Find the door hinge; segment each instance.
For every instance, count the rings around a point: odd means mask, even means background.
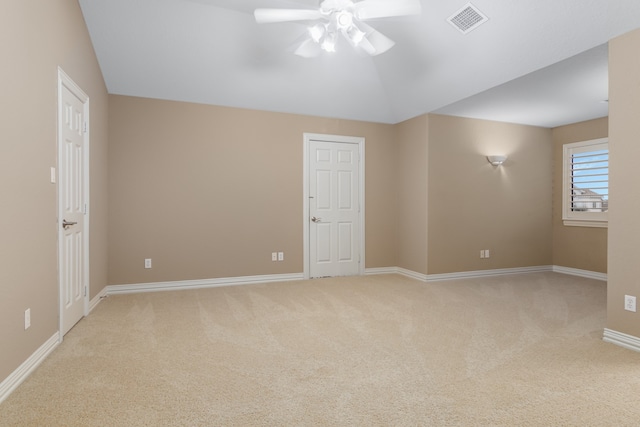
[[[86,133],[87,133],[88,127],[88,125],[86,121],[83,124],[83,132]]]
[[[83,212],[85,216],[87,213],[87,204],[85,203],[83,207]]]
[[[87,294],[87,288],[85,285],[84,290],[84,295],[86,298]]]

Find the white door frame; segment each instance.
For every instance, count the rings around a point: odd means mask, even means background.
[[[89,288],[89,223],[90,216],[89,211],[89,150],[90,146],[89,123],[89,96],[58,66],[57,140],[57,166],[56,170],[57,194],[58,268],[59,300],[59,342],[63,341],[63,314],[64,310],[62,274],[61,264],[62,260],[62,227],[61,227],[63,203],[60,190],[60,167],[62,160],[63,150],[61,150],[61,144],[63,140],[60,114],[61,110],[63,86],[65,87],[81,100],[83,104],[84,127],[83,183],[85,207],[85,214],[83,224],[83,271],[84,305],[84,316],[88,316],[90,303]]]
[[[358,145],[359,165],[359,204],[360,208],[359,217],[360,227],[359,231],[360,237],[359,241],[360,251],[359,275],[364,275],[365,271],[365,154],[365,139],[361,137],[344,136],[310,133],[304,133],[303,136],[303,271],[304,279],[310,279],[310,228],[309,195],[309,178],[310,166],[309,161],[310,141],[319,141],[339,143],[349,143]]]

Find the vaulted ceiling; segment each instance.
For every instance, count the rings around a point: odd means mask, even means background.
[[[447,19],[469,3],[465,0],[422,0],[421,15],[371,20],[367,23],[397,43],[391,50],[373,57],[343,42],[334,53],[326,53],[314,58],[302,58],[292,53],[308,29],[304,22],[257,24],[252,13],[255,8],[317,8],[320,0],[79,0],[109,92],[117,94],[337,118],[395,123],[429,112],[550,127],[607,116],[607,41],[640,26],[640,0],[472,0],[473,6],[490,19],[465,35],[449,23]]]

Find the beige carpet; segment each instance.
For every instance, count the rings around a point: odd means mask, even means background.
[[[640,354],[601,341],[605,319],[606,283],[554,273],[537,273],[425,284],[397,275],[344,278],[108,297],[67,335],[63,343],[0,407],[0,426],[289,426],[310,425],[417,426],[640,426]]]

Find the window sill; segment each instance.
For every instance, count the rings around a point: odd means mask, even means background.
[[[574,226],[587,227],[604,228],[608,228],[608,221],[581,220],[577,220],[563,219],[563,224],[566,226]]]

